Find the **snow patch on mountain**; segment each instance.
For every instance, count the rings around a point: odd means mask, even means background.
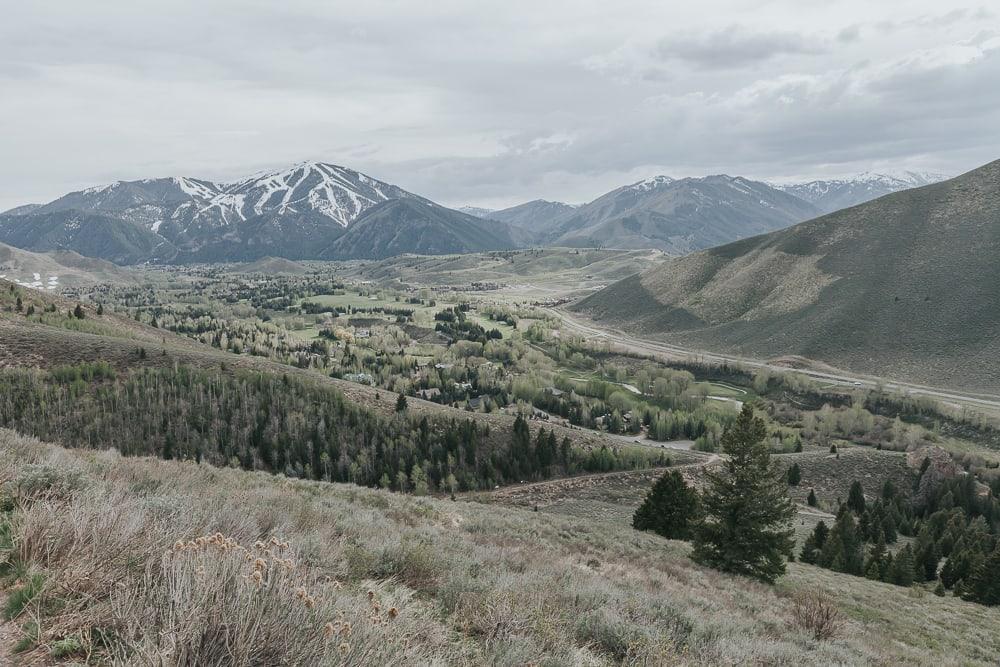
[[[630,185],[628,189],[640,192],[645,192],[674,182],[674,179],[665,175],[658,175],[643,180]]]
[[[825,212],[829,212],[855,205],[889,194],[946,180],[947,176],[931,172],[900,171],[887,173],[865,172],[851,177],[828,179],[794,183],[776,183],[773,187],[812,203]]]

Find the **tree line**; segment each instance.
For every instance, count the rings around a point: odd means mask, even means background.
[[[489,427],[464,418],[413,416],[405,407],[388,416],[350,402],[338,390],[305,378],[240,370],[217,372],[180,365],[164,369],[143,368],[117,375],[108,364],[97,362],[47,370],[9,369],[0,372],[0,425],[68,446],[117,449],[126,455],[157,455],[169,459],[188,459],[332,482],[346,482],[420,493],[476,490],[519,481],[568,475],[581,471],[656,465],[656,459],[611,450],[584,452],[542,428],[533,438],[526,422],[519,417],[510,433],[491,433]]]

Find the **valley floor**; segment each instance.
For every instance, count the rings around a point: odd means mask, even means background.
[[[5,589],[19,600],[5,609],[23,650],[0,661],[96,660],[101,654],[123,664],[226,664],[435,665],[771,664],[988,665],[1000,654],[1000,610],[793,563],[775,588],[703,569],[687,559],[688,545],[637,532],[625,524],[488,504],[405,496],[353,486],[304,481],[183,462],[121,457],[115,453],[63,449],[0,430],[1,528],[11,539],[0,550]],[[806,627],[796,602],[804,592],[818,592],[835,604],[845,623],[832,639],[818,641]]]

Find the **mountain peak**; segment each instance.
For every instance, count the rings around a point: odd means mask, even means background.
[[[830,212],[863,203],[879,197],[899,191],[947,180],[947,176],[938,173],[909,171],[885,172],[866,171],[853,176],[795,183],[776,184],[775,187],[815,205],[824,212]]]
[[[641,192],[647,191],[672,183],[675,179],[665,175],[657,175],[652,177],[651,177],[627,186],[628,189]]]

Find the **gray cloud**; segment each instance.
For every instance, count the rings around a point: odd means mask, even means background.
[[[784,31],[752,32],[733,24],[722,30],[696,36],[681,33],[660,40],[656,50],[658,55],[664,58],[685,61],[701,67],[716,68],[743,67],[783,55],[820,54],[828,49],[820,41],[807,35]]]
[[[934,0],[836,0],[832,2],[708,0],[693,6],[625,0],[614,4],[584,1],[477,3],[449,0],[432,3],[291,1],[284,3],[177,0],[167,3],[49,1],[13,4],[0,25],[0,208],[53,198],[67,191],[115,179],[180,174],[225,179],[303,159],[320,159],[347,164],[449,204],[501,205],[537,197],[581,201],[648,174],[738,173],[760,178],[840,174],[872,168],[922,168],[955,173],[1000,156],[997,19],[972,0],[943,15]]]

